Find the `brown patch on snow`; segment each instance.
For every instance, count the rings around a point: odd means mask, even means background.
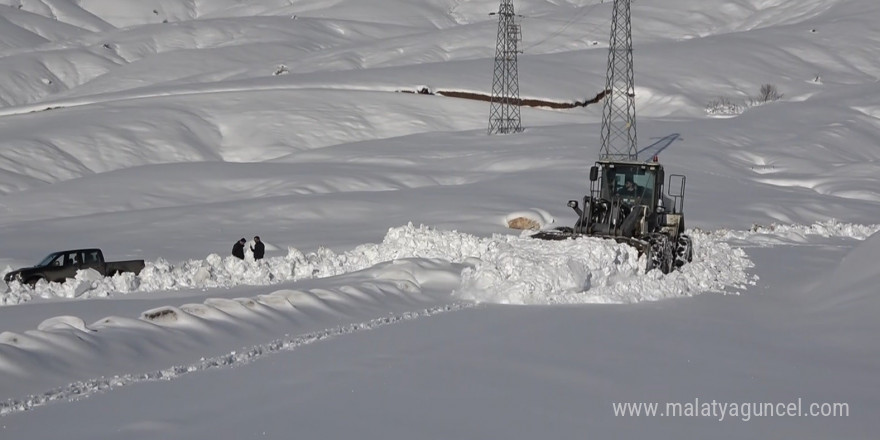
[[[514,105],[534,107],[541,107],[557,109],[568,109],[582,107],[599,102],[609,93],[603,90],[597,94],[594,98],[581,101],[567,102],[562,102],[539,99],[523,98],[512,100]],[[432,91],[426,88],[422,88],[417,90],[400,90],[397,92],[406,93],[428,95],[437,95],[455,98],[476,100],[488,102],[492,102],[492,97],[489,95],[471,92],[439,90],[437,91]]]
[[[508,227],[512,229],[527,230],[538,230],[542,227],[537,221],[523,217],[518,217],[508,221]]]

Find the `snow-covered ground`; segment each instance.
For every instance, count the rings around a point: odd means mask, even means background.
[[[601,105],[565,110],[522,108],[524,133],[487,137],[488,103],[405,92],[422,88],[489,93],[497,28],[496,0],[216,0],[0,0],[0,273],[31,264],[54,250],[100,246],[109,260],[144,258],[145,271],[103,279],[85,271],[65,284],[0,285],[0,438],[140,439],[302,438],[876,438],[880,357],[876,260],[880,254],[880,148],[880,5],[873,0],[647,0],[632,3],[639,144],[673,142],[660,156],[669,173],[687,174],[686,224],[695,241],[695,261],[676,273],[645,273],[634,249],[594,238],[547,243],[506,227],[508,219],[523,215],[549,228],[575,222],[566,201],[584,195],[587,169],[598,156]],[[604,88],[611,3],[594,0],[515,1],[524,34],[518,72],[522,97],[560,101],[589,100]],[[615,402],[694,402],[846,403],[848,416],[616,417]],[[256,235],[267,243],[267,259],[241,261],[228,256],[235,240]],[[750,101],[765,83],[777,87],[782,99],[757,105]],[[733,112],[718,112],[721,100],[735,104]]]

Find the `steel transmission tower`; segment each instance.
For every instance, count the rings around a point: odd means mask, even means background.
[[[488,132],[490,134],[503,133],[513,133],[522,131],[521,121],[517,63],[517,54],[521,52],[518,48],[521,41],[521,30],[519,25],[515,23],[515,15],[512,0],[501,0],[498,13],[499,18],[493,82]]]
[[[635,110],[635,101],[632,46],[630,0],[614,0],[612,17],[610,42],[602,125],[600,158],[616,160],[637,160],[637,144]]]

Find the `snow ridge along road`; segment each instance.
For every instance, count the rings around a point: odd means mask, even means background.
[[[431,258],[468,266],[462,275],[462,284],[454,289],[457,297],[483,302],[522,304],[597,303],[630,303],[746,288],[757,280],[748,273],[752,265],[742,247],[808,243],[810,236],[864,239],[880,229],[879,225],[857,225],[830,220],[809,225],[757,225],[749,230],[689,231],[695,243],[695,262],[669,275],[642,273],[643,263],[632,248],[611,241],[588,238],[555,242],[540,241],[523,236],[501,235],[480,237],[455,231],[444,231],[410,224],[389,229],[382,243],[361,245],[340,255],[326,248],[305,254],[296,248],[289,248],[287,256],[270,258],[257,262],[212,254],[201,260],[190,260],[174,265],[163,259],[149,262],[140,275],[126,274],[105,278],[86,272],[63,284],[41,283],[33,290],[17,283],[7,286],[0,285],[0,305],[15,305],[39,298],[96,298],[123,295],[128,293],[275,285],[286,282],[329,277],[364,270],[382,262],[408,258]]]
[[[748,273],[751,263],[744,252],[725,243],[726,236],[695,232],[695,261],[680,271],[664,276],[659,273],[643,274],[644,262],[633,248],[608,240],[589,238],[560,241],[541,241],[524,236],[502,235],[486,237],[409,225],[389,229],[382,243],[361,245],[341,254],[323,248],[307,254],[290,247],[286,256],[270,258],[257,262],[212,254],[202,260],[191,260],[174,265],[162,259],[148,263],[140,275],[126,274],[105,278],[85,272],[63,284],[39,283],[34,290],[14,282],[0,294],[0,304],[13,305],[39,298],[96,298],[143,292],[225,288],[247,285],[268,286],[287,282],[330,277],[367,269],[383,262],[409,258],[427,258],[465,265],[460,285],[455,287],[455,296],[473,301],[514,304],[626,303],[694,295],[704,292],[743,288],[755,281]]]
[[[24,408],[60,398],[82,395],[88,389],[120,385],[119,376],[127,383],[165,377],[168,371],[201,370],[243,361],[257,354],[286,349],[334,336],[475,305],[471,302],[457,301],[448,294],[460,281],[458,274],[464,267],[441,261],[409,259],[382,263],[370,269],[324,280],[319,288],[299,290],[284,289],[248,298],[208,298],[203,303],[158,307],[142,312],[139,319],[115,316],[108,316],[88,325],[75,316],[60,316],[47,319],[34,331],[0,333],[0,401],[9,400],[2,408]],[[35,397],[18,399],[27,394]],[[187,365],[175,368],[169,365]]]
[[[392,315],[364,322],[344,325],[293,337],[287,337],[264,344],[230,352],[224,355],[203,359],[198,362],[140,374],[131,374],[80,381],[46,392],[29,396],[23,399],[11,399],[5,402],[0,402],[0,417],[37,408],[58,401],[74,401],[125,386],[146,382],[173,380],[182,376],[222,368],[230,368],[247,364],[279,352],[292,351],[300,347],[344,335],[371,330],[393,324],[431,316],[441,313],[472,307],[474,303],[457,303],[396,315]]]

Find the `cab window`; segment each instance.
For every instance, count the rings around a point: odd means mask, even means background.
[[[82,264],[82,257],[80,252],[69,252],[65,254],[64,262],[64,266],[71,266],[77,264]]]
[[[652,170],[648,170],[641,174],[637,174],[633,175],[633,180],[635,184],[643,190],[643,194],[649,197],[653,195],[655,182],[654,173]]]
[[[608,199],[618,196],[625,197],[637,197],[645,204],[653,198],[655,187],[655,170],[639,166],[616,166],[614,167],[605,167],[602,182],[602,197]],[[631,190],[626,188],[626,181],[631,181],[635,184],[635,188]]]
[[[85,263],[88,264],[99,263],[100,261],[98,257],[98,253],[97,249],[92,251],[86,252],[85,259]]]

